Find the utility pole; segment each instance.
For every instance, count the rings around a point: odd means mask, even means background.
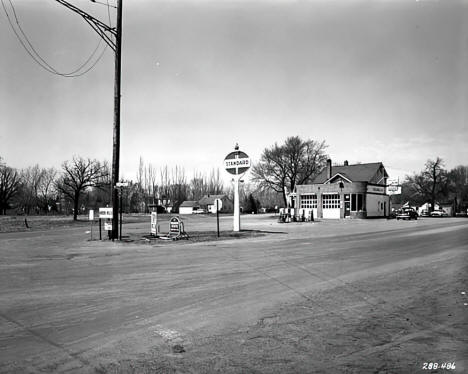
[[[121,92],[121,52],[122,30],[122,0],[117,0],[117,22],[115,28],[100,21],[99,20],[64,0],[55,0],[59,3],[83,17],[84,19],[115,52],[114,97],[114,112],[113,135],[112,172],[112,184],[111,188],[113,213],[112,226],[112,239],[118,239],[119,223],[119,197],[116,185],[119,180],[120,148],[120,114]]]
[[[115,69],[114,92],[114,116],[113,139],[112,179],[112,198],[113,214],[112,239],[118,239],[119,222],[119,201],[118,190],[115,188],[119,180],[120,148],[120,114],[121,92],[121,48],[122,26],[122,0],[117,0],[117,18],[115,42],[116,47],[115,52]]]

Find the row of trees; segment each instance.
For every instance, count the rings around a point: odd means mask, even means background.
[[[62,173],[53,168],[42,168],[38,165],[19,170],[7,166],[0,157],[0,214],[5,214],[7,210],[14,207],[18,213],[30,214],[47,213],[66,208],[59,206],[64,203],[71,204],[75,220],[79,210],[79,206],[85,192],[91,188],[96,189],[95,196],[104,199],[105,192],[109,192],[110,178],[109,165],[96,160],[74,157],[72,161],[65,161],[62,165]]]
[[[406,177],[402,185],[402,193],[393,200],[400,203],[409,202],[413,205],[421,205],[427,202],[431,204],[432,210],[436,203],[452,203],[454,207],[457,211],[466,210],[468,206],[468,166],[458,166],[450,170],[445,169],[444,160],[438,157],[434,160],[428,160],[425,165],[422,171]]]
[[[5,214],[7,210],[14,208],[16,213],[31,214],[72,211],[75,221],[80,212],[86,209],[95,209],[100,206],[110,205],[111,185],[111,175],[108,163],[89,158],[75,157],[70,161],[65,161],[60,171],[52,168],[48,169],[42,168],[37,165],[21,170],[17,170],[8,166],[0,160],[0,214]],[[204,194],[220,194],[225,191],[219,170],[212,170],[209,176],[196,172],[189,181],[183,168],[177,167],[170,170],[166,165],[158,170],[151,164],[145,165],[141,158],[135,182],[130,180],[128,188],[123,191],[123,209],[127,212],[147,212],[151,204],[156,205],[160,204],[177,207],[185,200],[199,200]]]
[[[64,161],[61,170],[41,168],[37,165],[23,170],[17,170],[8,166],[0,160],[0,214],[5,214],[6,210],[13,207],[25,214],[72,210],[76,220],[79,211],[110,205],[111,183],[109,166],[106,162],[78,157],[74,157],[71,161]],[[276,144],[264,150],[258,163],[253,166],[250,174],[253,184],[244,184],[241,192],[245,211],[257,211],[262,207],[287,206],[287,194],[295,189],[296,185],[308,183],[325,167],[327,158],[325,142],[320,142],[295,136],[287,138],[283,144]],[[135,181],[130,181],[128,187],[124,189],[122,209],[126,212],[148,212],[150,205],[160,205],[177,209],[184,200],[199,200],[203,195],[225,193],[232,197],[233,193],[231,185],[223,186],[221,171],[213,169],[208,175],[196,172],[189,180],[183,168],[177,167],[170,169],[166,166],[158,169],[150,163],[146,165],[141,157]],[[429,201],[434,208],[435,202],[454,201],[456,209],[465,208],[468,203],[468,166],[459,166],[449,171],[444,168],[444,162],[440,157],[435,160],[428,160],[423,171],[407,177],[402,185],[402,194],[394,197],[393,202],[409,202],[419,205]]]
[[[75,220],[84,206],[89,209],[110,204],[111,186],[110,172],[108,163],[81,157],[75,157],[70,161],[64,161],[61,170],[41,168],[37,165],[23,170],[16,170],[0,162],[0,213],[5,214],[6,210],[14,207],[19,214],[46,213],[57,211],[73,211]],[[303,140],[298,137],[289,137],[282,145],[275,144],[270,148],[265,149],[258,164],[254,165],[251,173],[254,184],[243,184],[241,194],[246,211],[257,211],[262,207],[270,208],[279,205],[286,205],[287,192],[293,191],[297,184],[306,182],[322,169],[327,158],[325,152],[326,145],[312,140]],[[122,209],[127,212],[147,212],[150,206],[159,204],[176,209],[184,200],[199,200],[203,195],[224,193],[233,196],[232,185],[224,186],[220,171],[213,169],[208,175],[197,172],[189,179],[186,174],[184,168],[178,167],[170,169],[166,166],[158,169],[150,163],[146,165],[141,157],[135,181],[130,181],[128,187],[124,189]]]

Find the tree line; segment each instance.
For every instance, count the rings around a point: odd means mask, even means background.
[[[71,160],[63,162],[60,170],[52,168],[42,168],[38,165],[19,170],[6,165],[0,157],[0,214],[6,214],[7,210],[14,210],[14,214],[37,214],[72,213],[75,221],[79,213],[83,213],[87,210],[111,205],[111,174],[109,164],[95,159],[76,156]],[[128,182],[128,186],[122,191],[122,209],[126,212],[148,212],[151,206],[178,207],[184,200],[199,200],[204,194],[222,194],[225,190],[221,176],[220,171],[214,169],[207,175],[196,171],[190,180],[183,167],[176,166],[170,170],[167,165],[158,169],[151,164],[145,164],[141,158],[135,179]]]
[[[412,205],[420,206],[426,203],[430,203],[432,211],[437,203],[451,203],[456,212],[466,212],[468,205],[468,166],[460,165],[452,169],[447,170],[443,159],[437,156],[435,160],[428,159],[422,171],[407,176],[401,185],[402,189],[401,195],[396,195],[393,201],[399,203],[404,203],[408,202]]]
[[[42,168],[38,165],[19,170],[10,167],[0,160],[0,214],[6,214],[7,210],[13,210],[17,214],[26,214],[73,213],[74,219],[86,210],[111,205],[111,175],[108,163],[93,159],[76,156],[71,160],[63,162],[59,171],[53,168]],[[259,160],[252,166],[250,174],[251,183],[242,183],[241,188],[241,203],[244,212],[256,212],[261,208],[272,210],[276,207],[287,206],[287,196],[299,184],[310,183],[324,168],[329,157],[326,152],[327,144],[323,142],[292,136],[280,144],[276,143],[264,149]],[[189,178],[183,167],[178,166],[171,168],[164,166],[158,168],[140,158],[135,180],[128,181],[128,186],[122,190],[122,211],[129,213],[145,213],[156,207],[163,209],[172,208],[176,212],[180,204],[186,200],[199,201],[203,195],[227,194],[231,199],[233,195],[233,185],[224,186],[220,170],[213,168],[209,174],[196,172]],[[437,156],[436,160],[428,160],[422,171],[406,177],[402,184],[402,194],[392,198],[394,203],[410,201],[412,205],[420,205],[429,201],[434,208],[435,202],[453,201],[456,209],[466,209],[468,205],[468,166],[459,166],[451,170],[446,170],[442,159]]]

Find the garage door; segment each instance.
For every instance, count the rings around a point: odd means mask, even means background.
[[[323,218],[326,219],[339,219],[340,217],[340,195],[338,194],[333,193],[329,194],[323,194],[322,197],[322,210]]]

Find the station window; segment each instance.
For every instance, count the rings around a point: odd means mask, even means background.
[[[363,194],[351,194],[351,211],[359,211],[363,210]]]
[[[322,197],[322,205],[323,209],[333,209],[340,208],[340,195],[338,194],[323,194]]]
[[[313,194],[309,194],[307,195],[301,195],[300,204],[300,208],[317,208],[317,195]]]

